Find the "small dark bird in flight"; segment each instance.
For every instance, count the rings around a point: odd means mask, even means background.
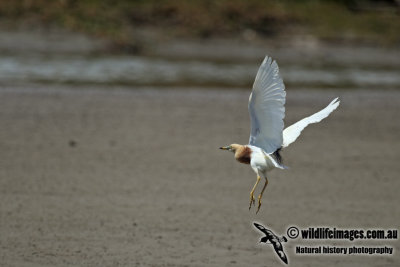
[[[255,227],[265,234],[265,236],[261,238],[260,243],[271,244],[273,245],[275,251],[279,257],[284,263],[288,264],[288,260],[286,255],[283,250],[283,246],[282,246],[281,242],[287,242],[287,238],[284,236],[280,238],[272,232],[272,231],[257,223],[254,223]]]

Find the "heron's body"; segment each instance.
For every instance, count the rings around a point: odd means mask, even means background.
[[[286,168],[282,165],[275,159],[273,154],[268,154],[264,152],[261,148],[254,146],[249,146],[253,152],[254,156],[251,161],[251,166],[254,171],[258,174],[262,173],[265,177],[267,172],[272,170],[275,168],[285,169],[283,168]]]
[[[312,115],[301,120],[285,129],[283,119],[285,115],[285,107],[284,107],[286,96],[285,87],[282,80],[279,75],[279,69],[277,63],[267,56],[264,60],[258,71],[253,87],[252,93],[250,94],[248,107],[251,120],[251,131],[248,145],[244,145],[234,144],[221,148],[235,153],[235,159],[241,163],[249,164],[253,170],[257,175],[257,180],[250,194],[250,205],[255,204],[254,191],[261,178],[265,178],[265,184],[258,198],[258,212],[261,205],[261,198],[268,183],[267,173],[275,168],[286,169],[281,163],[281,159],[279,153],[281,149],[287,147],[297,139],[304,128],[311,123],[316,123],[327,117],[330,113],[338,107],[339,103],[337,98],[332,101],[329,105],[320,111]]]
[[[284,166],[279,164],[277,160],[271,155],[267,154],[260,148],[255,146],[247,145],[243,145],[233,144],[236,146],[235,155],[235,159],[239,162],[245,164],[250,164],[251,168],[256,172],[256,174],[260,173],[265,173],[276,168],[284,168]]]

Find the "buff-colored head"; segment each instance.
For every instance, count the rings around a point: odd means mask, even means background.
[[[252,153],[251,149],[247,146],[242,145],[238,144],[231,144],[231,145],[223,147],[219,147],[221,148],[219,149],[226,150],[233,152],[235,155],[235,159],[240,162],[246,164],[250,164],[251,158],[251,153]]]

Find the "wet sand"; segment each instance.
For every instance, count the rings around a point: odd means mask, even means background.
[[[249,167],[235,162],[232,155],[217,148],[232,143],[247,143],[249,130],[247,107],[249,90],[184,90],[126,89],[4,88],[0,89],[0,159],[0,266],[275,266],[281,263],[270,246],[257,244],[261,235],[250,225],[255,220],[283,235],[291,224],[306,228],[310,226],[325,226],[341,228],[399,228],[400,214],[399,202],[400,170],[399,115],[400,95],[398,91],[288,91],[286,126],[324,107],[337,95],[343,103],[329,118],[306,129],[298,140],[282,153],[288,171],[272,171],[259,215],[248,210],[249,192],[257,178]],[[395,247],[397,254],[390,256],[301,256],[294,254],[295,245],[315,245],[297,239],[290,241],[283,246],[293,266],[394,266],[400,264],[398,241],[378,241],[362,242],[366,246],[385,245]]]

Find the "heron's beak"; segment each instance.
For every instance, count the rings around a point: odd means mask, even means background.
[[[220,147],[219,149],[225,150],[229,150],[229,146],[224,146],[226,147]]]

